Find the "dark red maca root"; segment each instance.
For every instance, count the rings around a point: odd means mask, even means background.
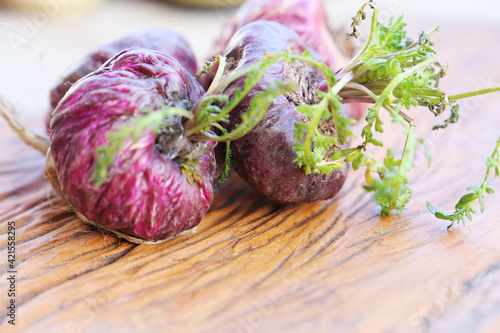
[[[234,14],[224,26],[214,45],[211,55],[223,55],[231,39],[237,31],[249,23],[259,21],[267,21],[279,23],[294,31],[309,48],[317,52],[319,59],[334,71],[340,70],[348,62],[348,57],[337,43],[333,33],[329,29],[327,16],[323,0],[247,0],[238,8]],[[366,104],[352,103],[345,106],[348,116],[357,120],[361,119],[366,112]],[[210,87],[218,67],[216,64],[211,71],[199,77],[199,81],[206,90]]]
[[[339,69],[347,62],[345,56],[334,40],[328,26],[325,8],[322,0],[247,0],[237,9],[235,13],[225,25],[216,41],[211,55],[221,55],[226,49],[229,42],[236,32],[249,23],[259,21],[267,21],[279,23],[296,32],[306,45],[317,52],[321,61],[334,69]],[[203,87],[207,90],[215,75],[215,70],[208,75],[204,75],[199,79]]]
[[[304,62],[295,62],[291,64],[283,62],[274,65],[267,71],[259,82],[230,115],[230,126],[234,126],[240,122],[241,116],[247,109],[252,98],[258,93],[266,90],[279,79],[286,81],[292,80],[298,86],[293,92],[275,99],[258,125],[244,137],[231,143],[234,168],[246,182],[269,199],[282,203],[302,203],[328,199],[334,197],[344,184],[348,168],[337,170],[327,175],[313,173],[309,175],[293,161],[297,155],[292,146],[297,142],[293,136],[295,127],[294,123],[306,121],[303,114],[296,109],[298,105],[317,103],[316,89],[324,78],[319,70]],[[282,25],[271,22],[260,21],[246,25],[232,38],[225,52],[231,67],[225,75],[247,68],[263,58],[265,53],[282,52],[288,50],[295,54],[300,54],[309,49],[296,33]],[[244,85],[244,78],[240,78],[227,86],[222,93],[231,96]],[[336,130],[326,123],[324,130],[334,135]],[[312,56],[319,60],[319,56],[311,49]]]

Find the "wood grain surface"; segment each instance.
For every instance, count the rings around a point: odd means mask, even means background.
[[[8,332],[498,332],[500,327],[500,185],[498,180],[490,182],[499,194],[486,197],[486,214],[474,216],[474,221],[447,231],[446,224],[435,219],[424,207],[427,200],[449,211],[468,185],[481,184],[485,169],[484,160],[491,152],[500,131],[500,96],[496,94],[463,102],[463,116],[460,123],[443,132],[434,133],[429,129],[436,122],[423,108],[413,112],[420,135],[426,138],[433,157],[430,168],[420,153],[413,174],[414,200],[400,216],[379,217],[379,210],[362,189],[363,174],[351,172],[344,188],[334,200],[299,206],[283,206],[269,202],[250,189],[236,176],[219,188],[212,207],[194,234],[184,235],[158,245],[134,245],[81,223],[53,190],[43,175],[44,157],[24,145],[1,119],[0,126],[0,301],[2,308],[0,331]],[[478,24],[466,26],[456,22],[445,25],[435,39],[440,59],[451,67],[443,85],[445,91],[456,93],[481,87],[488,83],[500,84],[499,42],[500,28]],[[7,221],[16,221],[16,327],[7,323],[5,307],[7,303]],[[385,140],[398,148],[403,144],[399,130],[386,130]]]

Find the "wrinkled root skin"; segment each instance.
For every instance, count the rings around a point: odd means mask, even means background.
[[[314,174],[306,175],[305,171],[294,162],[296,154],[293,148],[296,141],[293,137],[294,131],[294,122],[301,122],[301,116],[294,103],[290,101],[283,95],[274,100],[261,122],[250,132],[242,138],[232,142],[233,165],[238,174],[255,189],[271,200],[286,204],[297,204],[329,199],[335,196],[341,189],[345,181],[347,173],[347,167],[333,172],[328,175]],[[238,32],[229,44],[226,54],[236,55],[240,57],[239,63],[235,70],[243,69],[261,59],[265,52],[282,52],[287,49],[302,53],[307,47],[294,32],[279,24],[261,21],[249,24]],[[246,111],[251,100],[255,94],[263,91],[271,85],[278,79],[284,79],[285,63],[278,63],[270,68],[251,92],[231,114],[230,123],[235,124],[240,122],[241,114]],[[239,79],[226,87],[222,93],[232,96],[238,88],[243,87],[243,79]]]
[[[59,84],[50,92],[51,107],[54,109],[65,94],[76,81],[88,74],[96,70],[108,60],[121,51],[130,48],[145,48],[165,53],[176,59],[190,74],[195,75],[197,70],[197,65],[196,58],[187,41],[177,33],[163,28],[151,28],[138,31],[102,46],[92,53],[86,56],[82,61],[80,66],[63,78]]]
[[[239,175],[251,186],[269,199],[284,204],[298,204],[330,199],[338,193],[344,184],[347,174],[347,168],[343,168],[328,175],[314,174],[306,175],[304,169],[300,168],[294,161],[296,154],[292,148],[296,141],[293,137],[294,122],[300,122],[300,117],[294,106],[284,98],[277,98],[268,110],[264,118],[258,126],[243,138],[233,142],[232,146],[233,152],[234,166]]]
[[[108,177],[99,189],[91,181],[97,159],[96,147],[107,144],[107,134],[120,124],[148,109],[156,110],[167,104],[172,92],[185,93],[188,98],[197,102],[205,92],[195,80],[174,58],[154,51],[142,49],[132,49],[121,52],[95,72],[78,81],[67,93],[52,114],[50,128],[51,152],[61,190],[72,207],[90,221],[98,225],[149,241],[166,239],[197,226],[213,201],[213,187],[215,168],[215,160],[213,150],[200,156],[198,169],[202,179],[201,184],[189,184],[180,167],[174,162],[165,158],[155,147],[156,134],[146,132],[134,143],[128,141],[117,155],[108,172]]]

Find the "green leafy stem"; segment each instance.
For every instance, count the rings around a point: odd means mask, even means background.
[[[494,170],[495,179],[500,176],[500,136],[492,155],[487,158],[486,163],[487,168],[483,183],[479,186],[471,186],[466,189],[471,192],[461,197],[455,207],[455,211],[451,213],[446,213],[439,210],[428,202],[427,203],[427,207],[431,213],[435,215],[439,219],[451,221],[451,223],[448,227],[449,230],[456,222],[462,222],[465,226],[465,217],[472,221],[472,214],[476,214],[477,212],[474,206],[477,201],[479,201],[481,213],[484,213],[485,209],[484,199],[485,193],[489,194],[493,194],[494,190],[487,186],[491,171]]]
[[[446,109],[450,109],[451,116],[441,125],[436,125],[434,129],[443,128],[457,121],[459,117],[457,100],[491,92],[500,91],[500,87],[487,89],[449,96],[439,89],[439,81],[445,74],[445,70],[434,57],[435,53],[430,37],[440,29],[434,28],[426,33],[422,32],[417,39],[407,39],[403,17],[395,21],[390,21],[388,27],[378,23],[378,6],[372,1],[365,3],[353,20],[353,31],[347,38],[358,37],[359,33],[357,28],[367,16],[363,9],[368,7],[373,9],[372,23],[368,39],[357,55],[342,69],[336,73],[314,62],[308,54],[297,57],[288,57],[287,61],[301,60],[309,62],[322,71],[327,80],[328,86],[327,93],[317,92],[321,99],[318,104],[297,107],[311,121],[295,124],[295,138],[297,142],[294,148],[297,154],[296,162],[308,173],[320,173],[327,174],[350,163],[355,170],[365,165],[366,190],[373,193],[373,198],[382,208],[381,215],[390,215],[394,210],[401,213],[412,196],[408,175],[412,168],[416,147],[423,142],[414,132],[415,122],[405,111],[418,106],[425,106],[436,116],[442,115]],[[406,133],[405,144],[399,157],[395,153],[396,148],[389,148],[383,161],[379,162],[367,152],[369,147],[384,147],[384,143],[377,138],[377,133],[384,133],[384,125],[380,116],[382,108],[388,112],[393,122],[401,125]],[[364,102],[373,104],[368,110],[361,136],[363,140],[357,147],[340,149],[352,135],[349,126],[354,122],[342,116],[341,103]],[[335,125],[336,137],[323,136],[318,129],[321,121],[331,122]]]

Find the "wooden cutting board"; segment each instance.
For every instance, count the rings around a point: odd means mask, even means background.
[[[427,200],[444,209],[451,210],[468,185],[480,185],[484,176],[484,161],[491,152],[500,132],[500,93],[462,103],[464,114],[460,122],[445,132],[433,133],[430,129],[434,121],[423,108],[414,112],[419,134],[425,137],[434,156],[430,168],[422,157],[417,160],[416,170],[412,173],[414,193],[412,202],[400,216],[380,217],[376,206],[362,189],[363,173],[351,172],[342,192],[333,200],[298,206],[282,206],[269,202],[250,189],[236,176],[219,188],[212,207],[194,234],[184,235],[158,245],[134,245],[81,223],[52,189],[43,175],[44,159],[38,152],[26,147],[0,119],[0,270],[0,298],[4,313],[9,300],[7,237],[8,222],[15,221],[16,245],[16,326],[8,325],[6,316],[2,313],[0,327],[1,332],[369,332],[499,332],[500,326],[500,187],[498,179],[490,184],[499,194],[486,197],[486,214],[476,215],[466,228],[458,225],[447,232],[446,223],[437,220],[424,208]],[[499,42],[500,28],[449,22],[435,38],[440,59],[451,67],[442,87],[452,93],[481,88],[486,82],[500,84]],[[402,139],[396,130],[386,133],[386,141],[401,148]]]

